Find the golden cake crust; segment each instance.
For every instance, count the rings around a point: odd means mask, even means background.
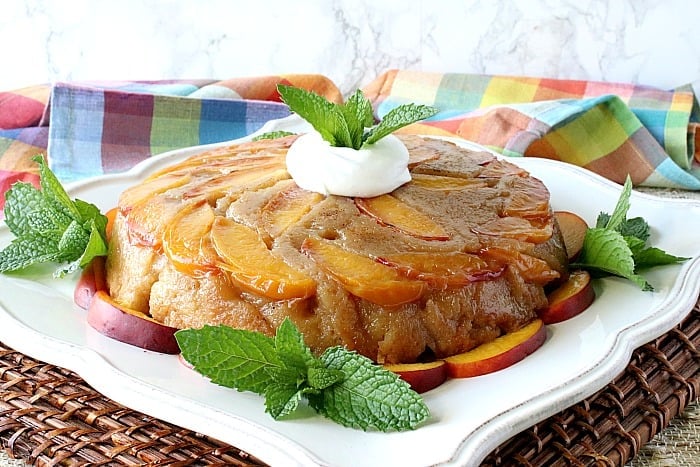
[[[467,150],[445,141],[411,136],[401,136],[409,150],[412,181],[386,196],[368,199],[318,195],[298,188],[284,168],[284,155],[295,136],[222,148],[195,156],[158,173],[122,194],[110,241],[106,275],[111,296],[122,305],[147,313],[164,324],[179,328],[224,324],[271,335],[285,318],[293,320],[314,352],[341,344],[381,363],[410,362],[429,357],[447,357],[519,328],[536,318],[536,311],[547,304],[544,287],[567,276],[566,252],[549,204],[549,193],[542,183],[517,166],[486,153]]]

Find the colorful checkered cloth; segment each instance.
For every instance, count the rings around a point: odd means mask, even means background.
[[[469,139],[510,156],[538,156],[569,162],[586,168],[620,183],[629,173],[635,184],[700,190],[700,169],[695,152],[695,130],[698,124],[697,101],[690,87],[668,91],[628,84],[450,73],[444,74],[391,70],[378,77],[364,89],[380,118],[401,103],[414,102],[437,106],[441,113],[427,121],[406,127],[403,132],[457,136]],[[0,94],[0,195],[17,180],[37,182],[37,168],[30,158],[37,153],[48,153],[49,164],[63,182],[122,171],[152,155],[172,149],[233,139],[255,132],[265,121],[289,115],[289,109],[280,102],[276,87],[279,83],[305,87],[338,102],[342,96],[334,83],[321,75],[286,75],[220,80],[181,80],[138,82],[84,82],[34,86]],[[0,196],[0,209],[5,197]]]
[[[59,83],[53,86],[39,85],[0,94],[0,210],[4,205],[4,192],[16,181],[28,181],[36,184],[38,180],[37,166],[30,158],[36,154],[47,154],[51,168],[63,182],[123,171],[152,155],[179,148],[240,138],[257,130],[267,121],[289,115],[288,107],[281,102],[276,86],[281,83],[310,89],[337,103],[343,98],[333,82],[321,75],[281,75],[231,79],[225,81],[203,80],[171,80],[167,81]]]
[[[621,184],[629,173],[635,185],[666,187],[700,190],[700,169],[695,153],[695,130],[698,124],[697,101],[690,87],[667,91],[637,85],[568,80],[467,74],[442,74],[392,70],[382,75],[365,88],[365,94],[373,101],[379,118],[400,104],[411,102],[433,105],[442,111],[434,118],[407,128],[404,132],[458,136],[481,144],[509,156],[536,156],[568,162],[588,169]]]

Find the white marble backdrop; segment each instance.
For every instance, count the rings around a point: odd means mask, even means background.
[[[537,76],[629,82],[669,88],[700,79],[700,0],[687,0],[257,0],[4,0],[0,5],[0,91],[43,82],[92,79],[226,78],[281,73],[322,73],[347,92],[365,84],[389,68],[420,70]]]

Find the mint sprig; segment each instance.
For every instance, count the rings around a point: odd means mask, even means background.
[[[178,330],[175,335],[185,360],[192,364],[196,370],[217,384],[243,391],[250,391],[265,396],[266,411],[275,419],[285,418],[294,412],[305,398],[309,406],[330,419],[345,426],[385,431],[414,429],[428,417],[429,412],[421,397],[395,374],[376,365],[369,359],[339,346],[329,348],[319,357],[314,356],[303,340],[301,333],[289,319],[285,319],[272,339],[260,333],[223,326],[205,326],[199,329]]]
[[[59,277],[85,266],[95,257],[107,254],[106,233],[107,219],[95,205],[76,199],[72,201],[41,155],[37,155],[32,159],[39,164],[40,190],[29,183],[20,182],[13,185],[5,194],[5,223],[15,237],[7,247],[0,251],[0,272],[17,271],[34,264],[51,262],[60,263],[53,276]]]
[[[627,219],[627,214],[630,207],[630,199],[632,188],[632,182],[628,175],[624,184],[620,196],[612,214],[601,212],[597,218],[595,227],[587,230],[582,251],[577,261],[570,266],[589,270],[599,276],[612,275],[625,278],[633,282],[643,290],[648,291],[654,290],[652,285],[639,273],[644,270],[656,266],[679,263],[689,259],[670,254],[656,247],[646,246],[650,235],[650,228],[647,222],[641,217]]]
[[[292,86],[278,85],[278,91],[283,100],[291,110],[307,121],[331,146],[359,149],[366,145],[374,144],[382,138],[403,127],[416,122],[433,116],[439,111],[435,108],[430,106],[414,104],[403,104],[390,111],[379,123],[375,124],[370,102],[359,89],[342,104],[333,103],[316,93]]]
[[[275,139],[293,135],[296,133],[281,130],[277,130],[263,133],[256,136],[252,138],[252,141],[256,141],[265,140]]]

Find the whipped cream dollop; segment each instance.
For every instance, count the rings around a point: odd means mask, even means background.
[[[286,158],[287,170],[299,187],[326,195],[335,195],[353,197],[373,197],[388,193],[411,180],[408,168],[409,153],[404,144],[394,135],[389,135],[372,144],[357,150],[351,148],[331,146],[318,132],[313,131],[299,137],[289,149]]]

